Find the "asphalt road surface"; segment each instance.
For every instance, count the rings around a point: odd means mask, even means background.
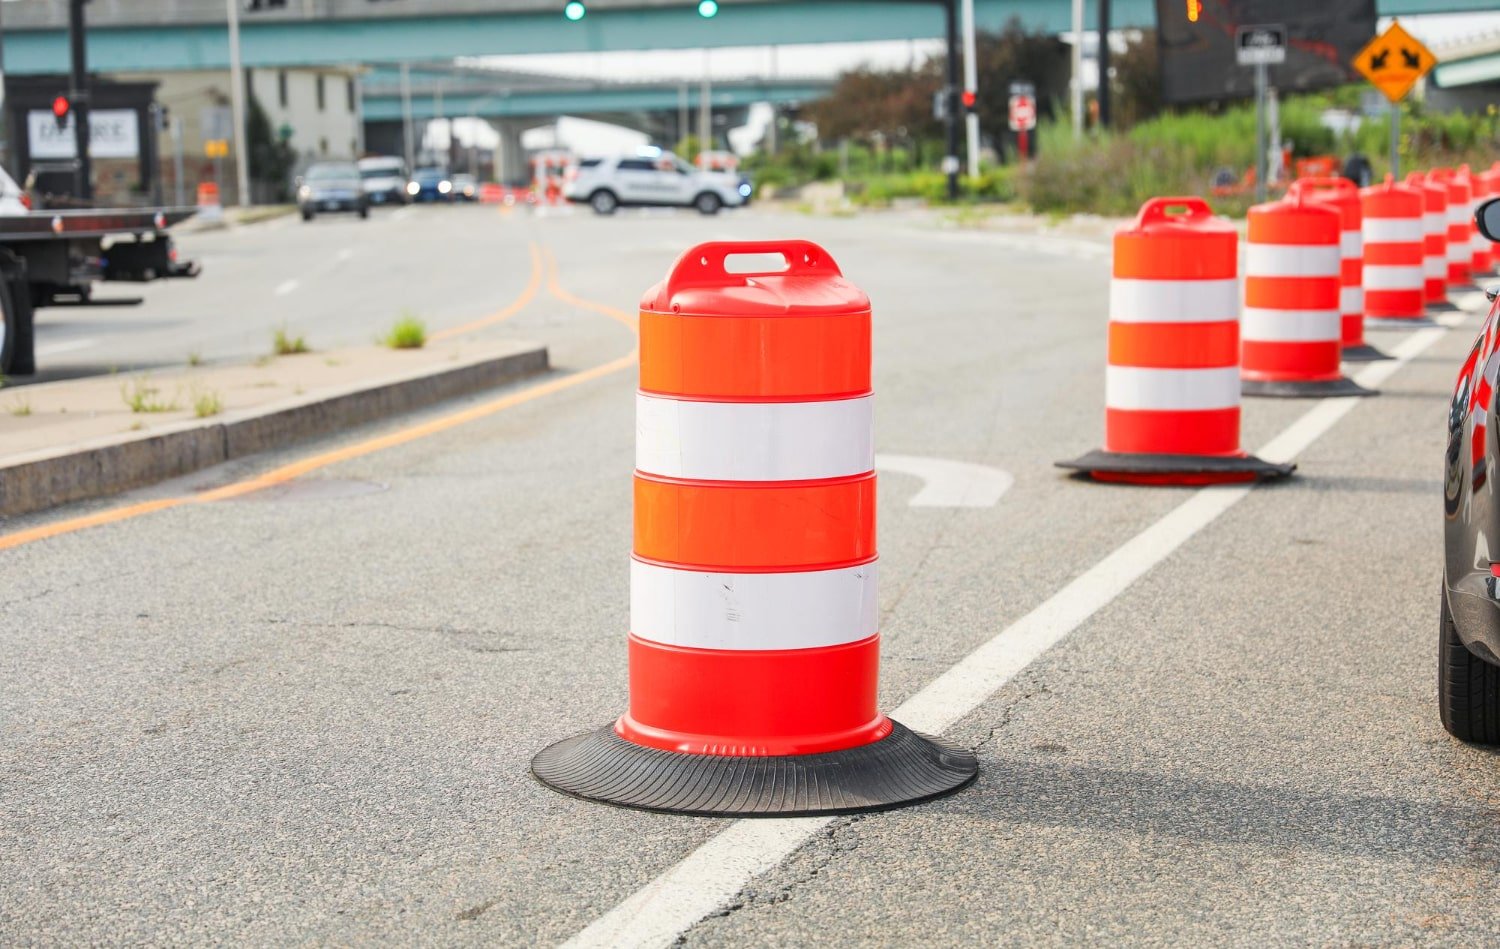
[[[557,370],[545,379],[114,499],[5,522],[0,533],[0,936],[5,942],[356,943],[799,945],[1113,944],[1488,944],[1500,937],[1500,757],[1446,737],[1435,706],[1442,424],[1456,368],[1479,323],[1370,336],[1401,360],[1366,370],[1383,394],[1355,401],[1246,400],[1245,446],[1299,461],[1295,480],[1258,489],[1147,489],[1076,482],[1051,467],[1100,443],[1108,260],[1097,246],[939,231],[916,218],[741,215],[503,216],[483,208],[374,220],[322,280],[307,277],[362,224],[246,228],[204,244],[210,269],[197,285],[160,288],[179,307],[146,335],[222,358],[260,348],[266,329],[286,319],[320,345],[364,341],[404,305],[455,328],[527,298],[510,317],[471,330],[547,341]],[[909,810],[827,820],[743,822],[637,813],[562,797],[529,778],[528,759],[548,742],[607,723],[624,708],[633,417],[630,315],[678,252],[704,238],[776,236],[819,240],[874,301],[878,452],[967,463],[1013,476],[1007,491],[946,492],[945,504],[913,506],[923,479],[887,466],[880,483],[882,706],[978,751],[980,779],[958,795]],[[367,440],[401,430],[417,436],[380,449]],[[76,333],[46,316],[44,343]],[[295,479],[281,466],[313,459]]]

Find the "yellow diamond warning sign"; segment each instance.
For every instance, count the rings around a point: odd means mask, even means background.
[[[1407,95],[1413,85],[1436,65],[1436,58],[1430,50],[1404,30],[1398,22],[1393,22],[1389,28],[1370,42],[1354,59],[1353,66],[1392,102],[1398,102]]]

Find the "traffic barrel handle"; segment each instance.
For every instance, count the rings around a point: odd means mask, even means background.
[[[1136,219],[1136,229],[1142,229],[1148,224],[1169,221],[1180,221],[1185,222],[1214,217],[1212,209],[1204,199],[1194,196],[1162,197],[1149,199],[1141,208]]]
[[[1328,176],[1298,178],[1288,189],[1287,197],[1300,199],[1317,191],[1332,191],[1345,192],[1357,195],[1358,189],[1354,183],[1347,178]]]
[[[842,272],[827,251],[809,240],[773,240],[769,241],[724,241],[703,243],[688,250],[676,261],[664,284],[665,297],[669,298],[680,290],[691,288],[723,288],[741,284],[746,278],[776,276],[812,276],[841,277]],[[744,272],[730,272],[725,265],[729,257],[745,255],[769,255],[780,255],[786,262],[786,268],[781,270]]]

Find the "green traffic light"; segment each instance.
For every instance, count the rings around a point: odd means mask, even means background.
[[[564,14],[567,20],[576,22],[583,19],[586,13],[586,5],[580,0],[571,0],[564,6]]]
[[[717,0],[700,0],[697,10],[701,18],[713,18],[719,11],[719,5]]]

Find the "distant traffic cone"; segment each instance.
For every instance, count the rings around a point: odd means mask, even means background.
[[[1424,237],[1423,252],[1424,300],[1425,308],[1432,310],[1450,310],[1455,308],[1446,298],[1447,259],[1447,186],[1419,172],[1412,172],[1407,177],[1406,184],[1422,193],[1424,201],[1423,210],[1423,225]]]
[[[869,302],[820,247],[805,241],[702,244],[686,252],[641,302],[634,557],[630,567],[629,710],[612,725],[549,746],[532,761],[533,774],[549,787],[580,797],[650,810],[713,815],[781,815],[842,813],[896,807],[951,793],[975,779],[977,758],[965,749],[913,732],[878,712],[879,651]],[[775,273],[729,272],[726,257],[781,254],[788,267]]]
[[[1447,273],[1445,284],[1448,289],[1473,289],[1471,281],[1472,269],[1471,231],[1472,227],[1472,196],[1471,183],[1466,175],[1460,176],[1452,169],[1440,168],[1429,172],[1429,179],[1444,186],[1447,191]]]
[[[1384,183],[1366,188],[1360,192],[1363,212],[1364,258],[1363,273],[1365,316],[1369,319],[1409,325],[1424,318],[1424,194],[1416,189],[1397,184],[1390,175]]]
[[[1135,222],[1116,231],[1110,301],[1104,449],[1058,465],[1102,480],[1146,484],[1202,484],[1287,476],[1295,466],[1268,463],[1241,451],[1238,300],[1238,234],[1230,223],[1214,216],[1202,198],[1156,198],[1144,204]]]
[[[1340,374],[1341,337],[1340,293],[1342,217],[1337,210],[1298,191],[1282,200],[1254,206],[1248,212],[1248,244],[1242,318],[1242,373],[1244,394],[1253,396],[1316,397],[1374,394]]]
[[[1357,186],[1348,179],[1340,177],[1306,177],[1295,180],[1288,190],[1288,198],[1301,193],[1314,202],[1326,204],[1339,212],[1341,220],[1340,243],[1340,281],[1341,359],[1345,361],[1368,361],[1390,358],[1366,342],[1364,332],[1362,205]]]

